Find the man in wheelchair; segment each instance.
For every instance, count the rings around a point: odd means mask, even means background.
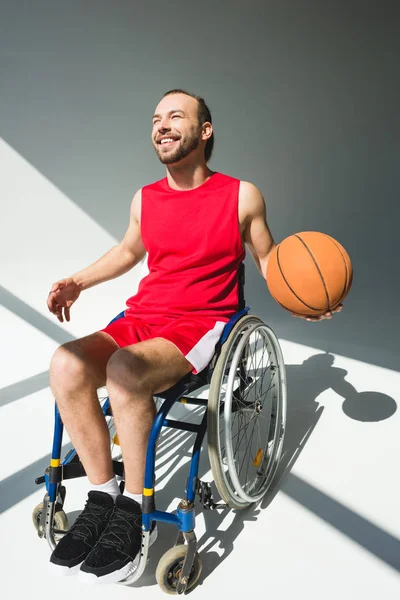
[[[141,281],[137,294],[128,299],[124,315],[100,331],[59,347],[51,360],[50,383],[64,425],[84,467],[89,483],[89,492],[85,507],[70,531],[62,538],[53,551],[50,560],[51,568],[62,574],[79,573],[80,577],[98,582],[122,581],[140,550],[142,530],[142,497],[147,443],[155,415],[154,395],[168,389],[190,372],[199,373],[209,364],[225,325],[238,310],[240,301],[238,274],[247,247],[264,279],[268,257],[275,244],[266,221],[266,210],[262,195],[254,185],[209,169],[207,165],[213,150],[214,138],[211,115],[203,99],[180,90],[172,90],[163,96],[153,115],[152,142],[159,160],[166,165],[166,177],[139,190],[132,199],[129,225],[123,240],[93,264],[72,276],[58,281],[52,287],[47,300],[48,308],[61,322],[70,320],[70,309],[83,290],[124,274],[148,255],[149,274]],[[97,389],[106,385],[124,462],[125,486],[122,495],[113,471],[109,433],[97,398]],[[155,527],[150,534],[150,544],[156,537]]]

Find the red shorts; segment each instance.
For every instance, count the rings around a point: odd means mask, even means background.
[[[149,325],[142,320],[129,316],[124,316],[110,324],[105,328],[101,330],[111,336],[120,348],[150,339],[159,337],[172,342],[179,350],[193,367],[193,373],[199,373],[208,365],[215,351],[215,347],[221,336],[227,321],[217,320],[215,318],[186,316],[173,319],[166,319],[164,324]]]

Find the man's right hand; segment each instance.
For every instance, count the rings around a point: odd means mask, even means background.
[[[70,309],[72,305],[78,298],[81,292],[80,288],[73,278],[66,278],[54,283],[48,296],[47,303],[50,312],[56,315],[59,321],[63,322],[65,318],[69,323],[70,319]]]

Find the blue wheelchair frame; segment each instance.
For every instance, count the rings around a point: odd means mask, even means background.
[[[176,525],[181,535],[193,531],[195,524],[194,502],[196,493],[199,489],[198,473],[201,447],[207,428],[207,409],[199,424],[182,422],[167,418],[169,412],[174,403],[179,401],[188,404],[207,407],[207,399],[183,397],[189,392],[204,386],[210,383],[209,366],[198,375],[189,374],[168,390],[156,396],[164,400],[156,416],[151,430],[147,449],[142,509],[142,527],[144,533],[150,532],[153,521],[159,521]],[[162,427],[168,427],[183,430],[197,434],[193,447],[185,495],[174,513],[165,511],[156,510],[154,493],[156,446]],[[86,475],[75,449],[70,450],[61,464],[60,460],[63,430],[63,424],[56,403],[55,405],[55,423],[50,466],[46,470],[44,476],[35,480],[37,484],[46,483],[47,503],[55,504],[60,493],[61,482],[66,479],[70,479]],[[245,307],[233,316],[226,325],[216,349],[216,353],[227,339],[233,327],[237,321],[248,313],[250,307]],[[113,460],[113,467],[116,475],[123,476],[123,463]],[[111,415],[111,409],[108,397],[104,403],[102,408],[104,416]],[[208,506],[203,502],[206,508],[214,508],[212,501],[208,497]],[[113,318],[112,322],[123,316],[123,312]],[[61,495],[61,505],[64,501],[65,488]],[[190,380],[194,378],[195,385],[190,385]]]

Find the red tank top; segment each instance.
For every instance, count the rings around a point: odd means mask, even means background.
[[[148,253],[149,274],[140,282],[137,294],[128,300],[126,314],[145,320],[150,324],[156,324],[188,314],[228,320],[238,309],[239,298],[238,269],[245,256],[245,251],[240,234],[238,218],[238,200],[240,180],[215,172],[204,184],[192,190],[178,191],[171,188],[166,178],[142,188],[141,229],[142,240]]]

